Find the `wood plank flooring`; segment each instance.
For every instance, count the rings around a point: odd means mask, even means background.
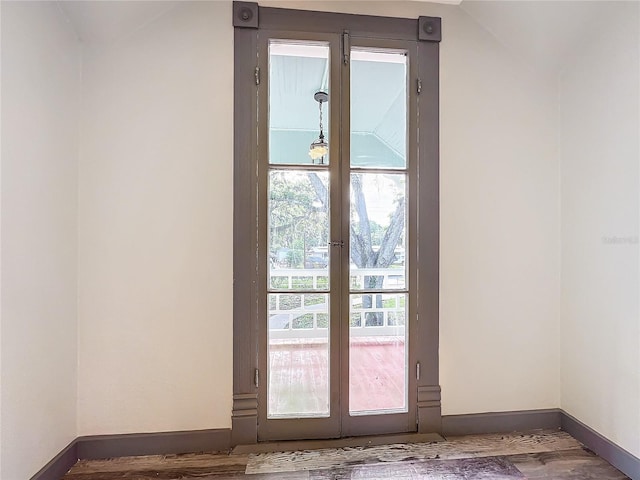
[[[172,480],[176,479],[223,480],[229,479],[260,480],[343,480],[352,479],[497,480],[624,480],[625,476],[564,432],[553,430],[519,433],[449,437],[446,441],[426,443],[411,443],[355,447],[327,448],[289,452],[264,452],[264,444],[252,454],[245,448],[241,452],[132,457],[101,460],[80,460],[62,480]]]

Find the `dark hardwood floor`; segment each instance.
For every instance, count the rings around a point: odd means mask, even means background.
[[[628,478],[564,432],[549,430],[520,433],[448,437],[446,441],[422,443],[397,443],[385,445],[327,448],[326,441],[320,444],[323,448],[315,449],[312,441],[307,449],[288,452],[270,452],[262,445],[252,451],[246,447],[230,452],[158,456],[128,457],[103,460],[80,460],[62,480],[171,480],[178,479],[221,480],[225,479],[274,480],[420,479],[433,480],[622,480]]]

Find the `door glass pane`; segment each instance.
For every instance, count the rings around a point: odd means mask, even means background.
[[[408,330],[406,326],[407,295],[403,293],[388,294],[350,295],[349,386],[349,410],[351,414],[407,412],[407,336]]]
[[[406,174],[365,173],[351,173],[351,201],[350,218],[351,226],[350,249],[350,290],[405,290],[407,262],[405,256],[406,228]]]
[[[407,134],[407,57],[404,51],[360,49],[351,50],[351,156],[351,167],[386,168],[406,168]]]
[[[269,222],[268,241],[269,263],[269,290],[329,290],[329,209],[328,196],[329,180],[327,171],[275,170],[269,171],[269,203],[268,208]]]
[[[322,133],[325,143],[329,143],[330,94],[329,89],[329,45],[325,43],[309,43],[278,41],[272,41],[269,46],[269,163],[274,164],[329,164],[329,154],[310,156],[311,144],[319,140],[320,134],[320,112],[322,111]],[[321,103],[317,100],[317,92],[323,92],[327,95]]]
[[[329,294],[302,293],[298,294],[275,293],[268,295],[269,322],[268,335],[268,418],[325,417],[329,415]]]

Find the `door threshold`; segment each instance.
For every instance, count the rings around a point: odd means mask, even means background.
[[[391,434],[368,436],[349,437],[337,439],[305,440],[297,440],[279,441],[239,445],[233,448],[232,453],[237,454],[263,453],[321,449],[330,448],[363,447],[405,443],[431,443],[444,441],[443,437],[436,433],[406,433],[404,434]]]

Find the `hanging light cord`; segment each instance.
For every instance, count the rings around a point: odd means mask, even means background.
[[[314,164],[318,159],[320,164],[324,164],[324,156],[328,154],[328,146],[325,140],[323,129],[323,116],[322,103],[327,100],[328,96],[325,92],[316,92],[314,98],[319,104],[319,138],[311,144],[309,154]]]
[[[322,101],[319,101],[319,115],[320,123],[319,121],[320,133],[320,139],[322,140],[324,139],[323,130],[323,122]]]

